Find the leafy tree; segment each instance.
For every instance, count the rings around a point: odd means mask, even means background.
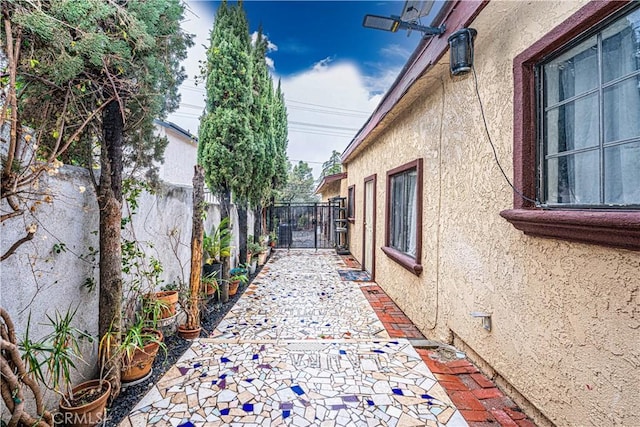
[[[154,139],[152,120],[157,117],[163,118],[179,104],[177,87],[185,76],[179,62],[186,57],[186,49],[191,43],[191,38],[179,29],[185,7],[177,0],[130,0],[126,2],[106,2],[99,0],[74,0],[62,2],[33,2],[25,0],[15,0],[1,3],[6,28],[9,22],[11,30],[6,32],[3,45],[12,46],[14,56],[18,51],[22,58],[16,62],[16,86],[21,83],[19,112],[25,123],[36,129],[39,141],[38,156],[57,157],[69,149],[73,159],[86,165],[91,173],[95,145],[99,145],[100,178],[94,179],[100,212],[100,292],[99,333],[103,340],[108,336],[111,350],[118,346],[121,328],[122,280],[121,265],[122,177],[125,161],[134,159],[147,166],[162,155],[166,141]],[[119,392],[119,371],[118,358],[112,357],[108,368],[114,396]]]
[[[329,160],[323,163],[322,167],[322,171],[320,177],[320,181],[323,177],[327,176],[340,173],[342,171],[341,160],[341,155],[337,150],[333,150]]]
[[[315,185],[312,170],[307,163],[303,161],[299,161],[297,165],[290,167],[288,182],[284,190],[280,200],[281,202],[294,203],[307,203],[316,202],[319,200],[318,196],[314,194]]]

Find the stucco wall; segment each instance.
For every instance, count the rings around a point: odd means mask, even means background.
[[[499,216],[499,211],[512,207],[512,192],[497,167],[483,127],[472,75],[451,79],[446,57],[414,87],[408,97],[417,97],[376,140],[345,166],[349,176],[341,186],[344,195],[348,185],[356,184],[356,221],[351,234],[351,252],[362,261],[363,178],[377,172],[376,280],[427,336],[466,344],[556,425],[636,425],[640,377],[640,254],[636,252],[525,236]],[[495,1],[488,4],[471,26],[477,29],[475,60],[479,89],[497,155],[508,176],[512,175],[513,82],[512,58],[580,8],[585,2],[517,2]],[[424,160],[423,249],[423,272],[419,278],[392,261],[378,248],[384,244],[385,190],[386,171],[416,158]],[[492,314],[493,330],[487,333],[469,312],[484,311]]]
[[[169,141],[164,154],[164,162],[159,165],[159,177],[164,181],[172,184],[185,185],[190,186],[192,183],[194,166],[197,161],[197,143],[189,139],[184,135],[171,128],[160,125],[156,125],[159,134],[167,137]]]
[[[98,332],[98,289],[90,290],[82,286],[86,279],[91,277],[98,282],[97,257],[90,256],[91,248],[98,248],[99,215],[96,198],[86,169],[64,166],[56,176],[43,176],[39,188],[53,196],[53,203],[40,205],[34,212],[17,219],[3,222],[0,231],[0,241],[3,252],[23,235],[26,224],[37,223],[39,228],[33,240],[21,246],[14,255],[2,262],[0,272],[0,305],[8,310],[15,324],[18,340],[24,336],[29,315],[31,315],[30,337],[37,340],[51,330],[42,325],[47,322],[46,314],[53,316],[56,310],[62,313],[69,307],[79,307],[73,325],[96,336]],[[153,256],[161,262],[164,269],[162,276],[163,284],[183,278],[188,282],[190,270],[190,245],[192,222],[192,188],[184,186],[163,185],[153,195],[143,191],[139,199],[139,208],[132,221],[133,228],[127,227],[123,235],[128,238],[133,237],[132,230],[148,257]],[[84,349],[83,354],[87,364],[78,363],[78,374],[74,382],[95,376],[96,344]],[[219,206],[208,204],[205,230],[220,222]],[[58,398],[52,393],[47,394],[49,404],[56,407]],[[234,238],[237,242],[237,217],[233,208]],[[63,243],[65,250],[55,253],[54,244]],[[251,214],[248,228],[253,226]],[[0,414],[4,412],[0,405]]]
[[[341,181],[336,181],[325,185],[320,194],[322,202],[327,202],[333,198],[341,195]],[[345,192],[344,194],[346,194],[346,190]]]

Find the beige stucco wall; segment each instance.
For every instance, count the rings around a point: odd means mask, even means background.
[[[351,230],[351,253],[362,262],[363,178],[377,173],[376,280],[428,337],[466,344],[551,421],[560,426],[593,425],[637,425],[640,402],[640,253],[636,252],[525,236],[498,215],[501,210],[512,208],[512,192],[497,167],[483,127],[472,75],[450,78],[446,56],[405,98],[416,98],[352,160],[344,165],[349,177],[341,183],[343,195],[349,185],[356,185],[356,222]],[[497,155],[508,176],[512,177],[513,58],[581,7],[585,2],[492,1],[471,25],[478,30],[475,58],[480,93]],[[424,160],[423,245],[423,273],[418,278],[388,258],[379,248],[384,244],[385,188],[386,171],[417,158]],[[468,315],[474,310],[492,313],[493,331],[484,331],[479,320]]]
[[[320,194],[322,202],[326,202],[330,199],[341,195],[340,191],[341,189],[341,180],[335,181],[325,185],[322,189],[322,191]],[[346,195],[346,191],[344,194]]]

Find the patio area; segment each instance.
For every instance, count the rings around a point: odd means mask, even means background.
[[[488,423],[498,421],[476,399],[480,408],[469,408],[466,400],[460,400],[463,411],[459,410],[439,381],[454,385],[454,375],[433,374],[425,361],[440,370],[426,351],[414,349],[408,338],[421,338],[420,332],[408,322],[402,323],[400,315],[385,315],[384,294],[375,283],[346,281],[341,279],[337,270],[354,267],[330,250],[278,250],[237,303],[208,338],[195,340],[186,352],[149,391],[120,425],[124,427],[149,425],[160,426],[276,426],[467,426],[463,413],[473,412],[476,419],[482,413]],[[458,360],[470,366],[464,373],[477,374],[477,370],[465,360]],[[519,425],[507,416],[509,423],[499,425]],[[489,381],[491,390],[501,394]]]

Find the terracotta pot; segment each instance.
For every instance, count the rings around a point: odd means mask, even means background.
[[[218,289],[217,282],[215,285],[210,283],[206,283],[205,286],[206,295],[209,297],[210,297],[215,294]]]
[[[229,284],[229,296],[232,296],[236,294],[238,290],[240,282],[240,280],[235,280],[237,281],[231,281]]]
[[[200,334],[200,330],[203,328],[199,327],[196,329],[188,329],[187,330],[186,325],[179,325],[178,328],[178,332],[180,336],[184,339],[188,339],[189,340],[198,338]]]
[[[100,396],[89,402],[78,406],[69,406],[62,400],[59,405],[60,414],[56,419],[61,425],[70,426],[85,427],[94,426],[102,422],[106,414],[105,409],[110,394],[111,388],[110,383],[104,379],[102,382],[99,380],[93,380],[84,382],[75,387],[72,391],[75,398],[85,395],[101,392]]]
[[[132,382],[143,378],[149,374],[156,356],[160,347],[160,342],[150,342],[141,349],[136,349],[133,354],[130,360],[125,356],[123,360],[123,366],[121,372],[121,382]],[[163,337],[162,332],[157,330],[145,330],[146,333],[155,333],[158,337],[158,341],[162,341]]]
[[[153,301],[154,300],[158,300],[163,302],[164,304],[160,311],[160,315],[159,319],[164,319],[172,317],[176,314],[176,304],[178,301],[178,296],[179,296],[177,291],[162,291],[145,295],[145,299]]]
[[[260,253],[258,259],[258,264],[260,265],[264,265],[266,262],[268,255],[267,251]]]

